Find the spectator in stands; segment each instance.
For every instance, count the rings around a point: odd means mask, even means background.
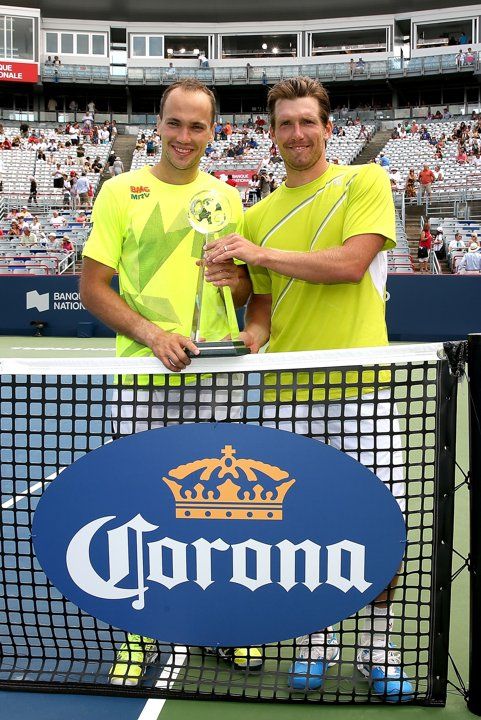
[[[27,245],[34,244],[37,242],[37,238],[36,234],[32,233],[29,226],[27,226],[23,229],[23,233],[20,237],[20,242]]]
[[[470,162],[473,166],[475,170],[479,170],[481,167],[481,154],[478,152],[473,152],[473,154],[471,158],[470,157]]]
[[[11,223],[10,227],[8,230],[8,234],[11,239],[13,239],[20,236],[21,232],[18,221],[14,218]]]
[[[62,238],[61,245],[61,250],[65,251],[66,252],[73,252],[74,250],[74,246],[71,241],[68,235],[64,234]]]
[[[54,98],[50,98],[48,101],[47,107],[47,111],[50,112],[55,112],[56,114],[57,108],[57,100]]]
[[[226,183],[227,184],[234,188],[237,187],[237,183],[233,178],[232,174],[228,174],[227,178]]]
[[[226,157],[231,158],[235,158],[235,150],[233,144],[230,144],[226,151]]]
[[[248,199],[252,204],[260,200],[259,177],[258,174],[254,173],[251,178],[249,182],[248,189]]]
[[[466,149],[464,146],[460,146],[456,157],[456,162],[461,165],[463,165],[467,163],[468,159],[467,152],[466,154]]]
[[[31,203],[38,204],[37,199],[37,182],[34,176],[30,174],[29,178],[30,184],[30,188],[28,200],[28,203]]]
[[[176,70],[172,62],[169,62],[169,65],[166,71],[166,75],[170,77],[173,77],[175,74],[176,76]]]
[[[466,53],[461,48],[456,56],[456,64],[458,68],[458,70],[464,66],[466,62]]]
[[[420,273],[424,273],[428,272],[429,255],[432,247],[433,237],[430,230],[430,226],[429,222],[425,222],[420,235],[418,250],[419,269]]]
[[[56,188],[63,188],[64,184],[64,179],[60,163],[58,163],[57,162],[55,171],[52,173],[53,181],[53,187]]]
[[[18,209],[14,208],[12,208],[7,215],[7,220],[15,220],[17,217],[18,213]]]
[[[75,219],[76,224],[77,223],[81,223],[84,225],[88,223],[89,223],[89,218],[86,214],[84,210],[80,210],[80,211]]]
[[[91,115],[93,119],[95,118],[96,106],[94,101],[92,99],[87,105],[87,110]]]
[[[239,142],[234,146],[235,157],[242,157],[244,154],[244,149],[241,143]]]
[[[25,138],[27,138],[29,134],[29,127],[28,123],[24,122],[22,122],[19,127],[21,136]]]
[[[465,57],[465,64],[470,65],[474,64],[475,60],[475,53],[473,52],[471,47],[468,47]]]
[[[213,151],[214,153],[214,146],[213,148],[212,143],[209,142],[205,150],[205,154],[208,158],[210,156]]]
[[[268,85],[268,81],[267,74],[265,69],[263,69],[261,77],[261,81],[262,83],[265,87]]]
[[[60,59],[58,55],[55,55],[53,60],[53,64],[55,67],[59,67],[62,64]]]
[[[92,164],[92,170],[96,173],[100,173],[102,170],[102,164],[100,161],[100,156],[97,156]]]
[[[418,180],[421,188],[421,199],[427,194],[430,200],[432,195],[432,182],[435,180],[433,171],[429,168],[429,164],[425,163],[423,167],[418,176]]]
[[[462,274],[470,272],[481,272],[481,254],[479,246],[476,242],[472,242],[469,246],[468,251],[460,261],[457,267],[457,273]]]
[[[113,175],[116,176],[122,174],[124,171],[124,167],[120,157],[116,156],[112,167],[113,171]]]
[[[223,127],[222,122],[218,121],[215,123],[214,130],[214,140],[216,140],[216,141],[220,139],[223,131]]]
[[[466,248],[465,242],[463,240],[461,232],[457,232],[454,237],[449,243],[448,248],[448,253],[450,254],[456,251],[464,251]]]
[[[379,162],[380,166],[387,170],[389,169],[390,163],[390,159],[383,153],[385,152],[381,152],[379,156]]]
[[[51,66],[53,66],[53,61],[51,56],[49,55],[45,61],[44,65],[48,67]]]
[[[459,38],[458,43],[460,45],[464,45],[468,43],[468,39],[466,34],[463,30]]]
[[[108,126],[104,125],[100,131],[99,134],[99,139],[101,144],[108,144],[109,142],[109,133]]]
[[[433,174],[434,176],[434,181],[439,182],[443,181],[444,179],[444,175],[441,169],[439,164],[436,164],[434,168]]]
[[[271,190],[269,181],[266,169],[262,168],[259,174],[259,184],[260,198],[262,199],[266,197],[270,194]]]
[[[270,189],[270,193],[274,192],[277,188],[278,187],[276,181],[275,181],[273,173],[269,173],[268,178]]]
[[[37,161],[45,161],[46,163],[47,158],[45,152],[40,148],[39,147],[36,157]]]
[[[364,61],[360,56],[356,64],[356,69],[359,73],[363,73],[365,68],[365,63]]]
[[[436,230],[436,234],[434,235],[433,244],[433,249],[435,253],[438,260],[443,260],[446,256],[444,241],[444,232],[442,226],[438,226]]]
[[[149,156],[155,156],[157,149],[155,142],[152,136],[147,140],[146,147],[146,155]]]
[[[203,51],[202,50],[198,57],[199,65],[200,69],[205,69],[209,68],[209,64],[208,60]]]
[[[47,234],[47,245],[51,248],[58,248],[60,243],[56,233],[52,231]]]
[[[89,201],[88,192],[90,184],[85,171],[83,171],[78,179],[77,184],[77,189],[80,207],[84,207],[88,205]]]
[[[349,73],[352,80],[356,70],[356,64],[353,58],[351,58],[348,65]]]
[[[115,161],[116,157],[116,156],[115,152],[111,151],[107,161],[108,171],[109,169],[109,173],[112,177],[114,174],[113,169],[113,165]]]
[[[115,119],[110,121],[109,125],[110,141],[112,141],[113,142],[116,138],[118,134],[118,130]]]
[[[58,211],[57,210],[53,210],[51,218],[49,220],[49,224],[53,227],[57,229],[61,228],[65,226],[65,221],[63,217],[64,216],[60,216]]]
[[[37,234],[41,233],[42,228],[41,223],[38,216],[37,215],[33,216],[32,221],[30,224],[30,228],[33,233]]]
[[[99,129],[97,125],[94,125],[92,129],[91,136],[91,142],[96,145],[99,144]]]
[[[75,114],[76,114],[78,108],[78,104],[75,99],[72,99],[69,104],[68,107],[69,111]]]

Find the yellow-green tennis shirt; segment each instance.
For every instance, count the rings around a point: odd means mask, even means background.
[[[383,251],[395,246],[395,215],[390,184],[386,171],[375,164],[356,166],[330,165],[322,176],[308,184],[295,188],[288,188],[283,184],[273,193],[246,212],[244,226],[245,236],[258,245],[288,251],[312,252],[341,246],[348,238],[363,234],[378,234],[386,238]],[[380,346],[388,343],[385,315],[385,288],[387,276],[387,258],[385,252],[380,251],[359,283],[317,284],[287,277],[261,267],[249,268],[255,294],[272,294],[271,333],[267,352],[281,352]]]
[[[195,263],[200,257],[206,236],[194,230],[189,223],[188,212],[193,197],[200,191],[214,189],[227,200],[232,215],[229,224],[209,239],[232,232],[242,232],[243,218],[242,204],[238,190],[201,171],[193,182],[185,185],[171,185],[158,180],[147,167],[119,175],[104,184],[95,202],[92,216],[93,228],[83,251],[84,255],[118,271],[121,296],[132,309],[164,330],[189,336],[191,332],[199,268]],[[201,334],[207,340],[219,340],[230,334],[221,292],[211,284],[205,282],[203,292]],[[116,347],[118,356],[143,356],[152,355],[150,348],[118,333]]]

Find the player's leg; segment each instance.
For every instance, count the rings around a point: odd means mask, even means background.
[[[374,403],[372,396],[364,396],[362,402],[347,402],[342,409],[340,404],[330,404],[327,408],[327,430],[330,444],[348,454],[376,474],[388,487],[404,513],[406,496],[405,473],[400,428],[395,405],[391,400],[389,390],[382,390]],[[395,646],[390,635],[393,624],[392,604],[398,579],[397,574],[390,585],[374,602],[372,606],[367,606],[362,613],[361,628],[358,639],[357,661],[359,670],[370,680],[374,692],[392,703],[413,700],[414,688],[404,672],[401,652]]]

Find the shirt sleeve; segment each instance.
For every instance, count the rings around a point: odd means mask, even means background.
[[[94,204],[92,215],[92,229],[83,251],[83,255],[110,267],[116,270],[119,264],[122,248],[124,229],[123,216],[119,202],[118,194],[112,186],[113,181],[111,180],[104,184]]]
[[[347,204],[342,235],[342,243],[354,236],[364,234],[379,234],[386,239],[382,250],[392,249],[396,244],[395,217],[395,210],[389,178],[385,170],[372,163],[362,167],[349,186]]]
[[[253,289],[253,293],[257,295],[272,293],[272,287],[271,278],[269,272],[266,268],[258,266],[247,266],[252,283]],[[248,209],[244,216],[244,236],[253,243],[258,244],[258,240],[254,229],[255,227],[255,218],[254,222]]]

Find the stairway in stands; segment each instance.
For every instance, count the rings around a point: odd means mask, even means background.
[[[123,134],[121,135],[117,135],[113,145],[113,152],[115,152],[116,156],[120,157],[124,167],[124,171],[130,170],[132,162],[133,153],[137,140],[137,135],[129,135]],[[103,173],[101,178],[98,190],[99,190],[104,182],[111,177],[108,171]]]
[[[365,147],[358,157],[354,160],[353,165],[367,164],[376,157],[391,137],[392,130],[381,130],[376,133],[373,138]]]

